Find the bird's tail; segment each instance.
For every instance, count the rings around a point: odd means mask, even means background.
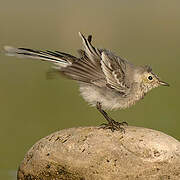
[[[58,67],[67,67],[67,66],[72,64],[77,58],[69,54],[57,51],[48,51],[50,50],[45,51],[41,51],[25,48],[15,48],[10,46],[6,46],[4,47],[5,53],[6,55],[11,56],[16,56],[22,58],[29,58],[38,59],[55,63],[57,65],[58,63]]]

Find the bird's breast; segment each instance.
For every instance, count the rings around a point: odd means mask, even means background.
[[[111,110],[122,109],[127,108],[133,105],[139,100],[142,98],[143,98],[143,94],[139,93],[133,93],[133,91],[130,95],[124,96],[121,94],[117,92],[106,87],[100,87],[84,83],[80,83],[80,92],[82,96],[90,105],[95,106],[96,106],[96,103],[99,102],[102,104],[102,108]]]

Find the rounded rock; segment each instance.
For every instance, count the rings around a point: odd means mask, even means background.
[[[48,180],[60,180],[58,179],[67,180],[129,180],[134,179],[159,180],[174,179],[172,180],[180,179],[180,142],[173,138],[161,132],[150,129],[129,126],[125,128],[125,134],[118,131],[112,132],[110,130],[100,129],[97,127],[85,127],[66,129],[56,132],[38,141],[28,152],[19,167],[18,174],[18,179],[21,180],[41,180],[39,179]]]

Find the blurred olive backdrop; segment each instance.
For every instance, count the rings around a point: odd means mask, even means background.
[[[143,0],[125,0],[115,1],[101,0],[97,1],[93,0],[89,1],[83,0],[33,0],[29,1],[19,0],[0,0],[0,46],[2,51],[4,45],[11,45],[17,47],[26,47],[45,50],[59,50],[77,55],[77,49],[81,48],[82,44],[78,34],[79,30],[86,35],[93,34],[93,42],[97,47],[110,49],[118,55],[122,56],[136,64],[148,64],[152,66],[154,72],[158,74],[163,80],[169,82],[171,87],[161,87],[153,90],[141,101],[129,109],[109,112],[114,119],[127,121],[130,125],[146,127],[162,131],[180,140],[180,123],[179,119],[180,115],[180,100],[179,96],[180,90],[180,0],[153,0],[149,1]],[[0,56],[0,81],[1,85],[0,90],[0,136],[1,140],[0,153],[0,179],[8,180],[15,179],[15,172],[28,149],[39,139],[51,133],[60,129],[82,126],[96,126],[105,121],[95,108],[91,108],[80,96],[78,90],[78,86],[75,82],[58,77],[52,80],[47,80],[46,73],[51,68],[52,64],[35,60],[23,59],[19,59],[15,57],[8,57],[1,53]]]

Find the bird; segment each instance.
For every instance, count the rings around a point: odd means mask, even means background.
[[[129,61],[121,57],[116,55],[110,50],[97,48],[92,45],[92,35],[90,35],[86,38],[83,34],[79,32],[79,35],[82,40],[83,48],[78,50],[79,57],[76,57],[70,54],[59,51],[41,50],[37,50],[26,48],[16,48],[9,46],[4,46],[5,54],[11,56],[17,56],[23,58],[31,58],[46,61],[53,63],[53,69],[60,74],[69,79],[74,80],[78,82],[79,86],[80,93],[84,99],[86,101],[92,106],[97,108],[97,109],[104,117],[107,121],[107,123],[103,123],[101,127],[104,129],[110,129],[112,132],[117,131],[124,131],[125,133],[124,126],[128,124],[125,122],[118,122],[113,119],[107,114],[106,110],[111,110],[124,109],[129,107],[133,105],[138,101],[144,98],[147,93],[154,88],[161,86],[169,86],[169,84],[163,81],[154,73],[149,65],[143,65],[139,66],[135,65]]]

